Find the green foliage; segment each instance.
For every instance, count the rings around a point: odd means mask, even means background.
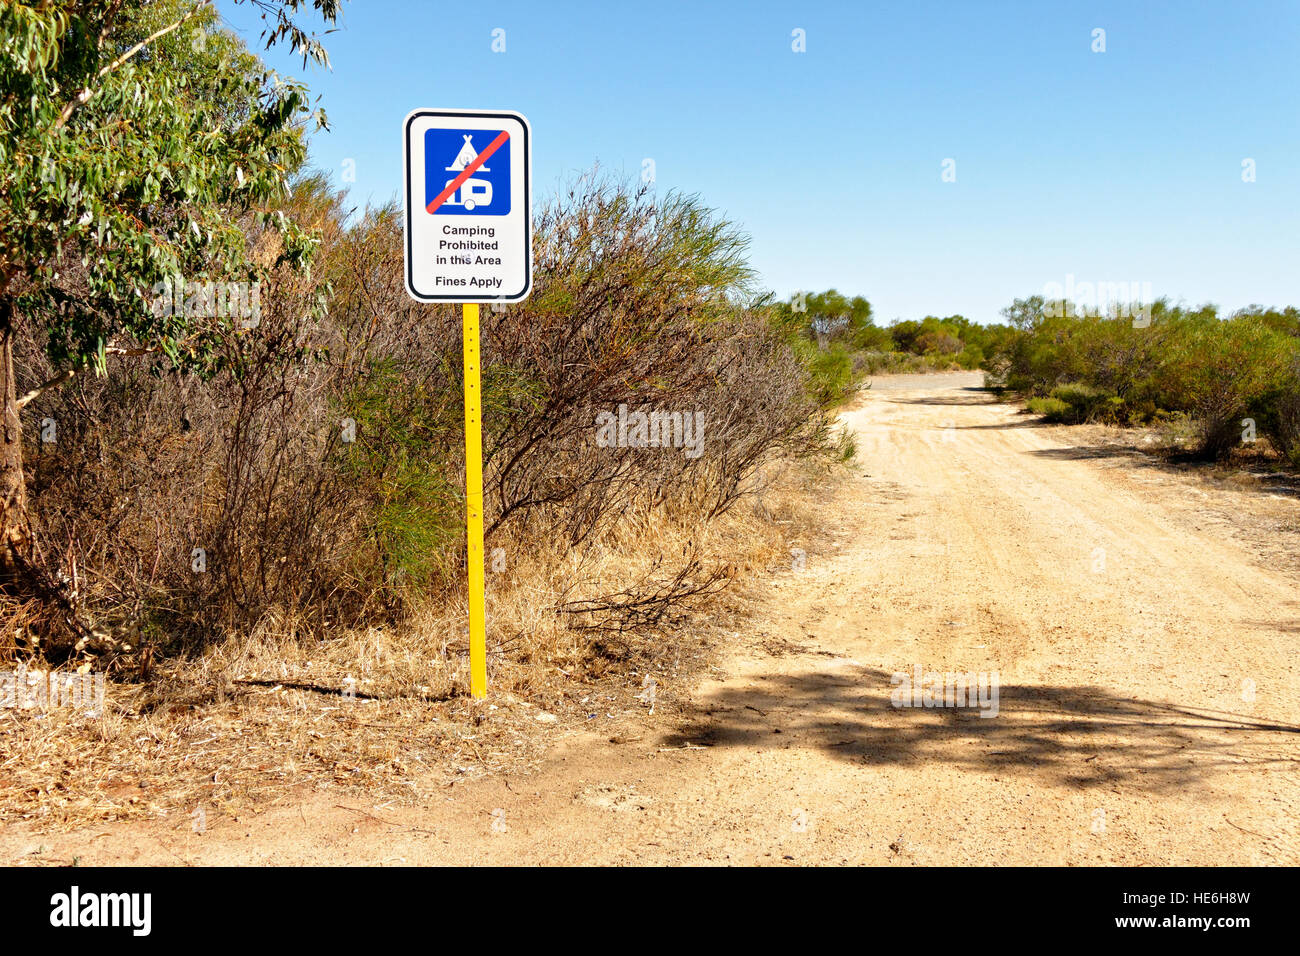
[[[851,394],[854,385],[853,360],[849,349],[841,343],[837,343],[824,350],[802,345],[796,354],[802,354],[810,373],[810,388],[814,398],[823,406],[830,406],[841,402]]]
[[[410,378],[396,361],[383,359],[376,361],[339,403],[339,418],[351,418],[355,426],[355,440],[338,446],[338,462],[350,482],[372,501],[366,519],[389,584],[401,584],[419,590],[446,582],[451,546],[460,541],[462,497],[446,470],[447,451],[459,448],[461,421],[458,401],[430,390],[427,383]]]
[[[845,464],[853,461],[857,454],[857,444],[853,431],[846,425],[842,425],[835,438],[834,449],[834,459]]]
[[[849,298],[834,290],[807,294],[768,306],[770,321],[784,336],[809,369],[814,397],[826,406],[840,403],[852,393],[856,382],[866,375],[982,368],[988,353],[998,349],[1012,330],[1004,326],[985,327],[959,315],[899,321],[884,329],[873,324],[871,304],[861,296]]]
[[[1081,383],[1068,383],[1053,388],[1049,400],[1063,403],[1068,410],[1064,415],[1063,420],[1073,423],[1082,423],[1103,420],[1114,420],[1124,401],[1106,389],[1095,387]]]
[[[1040,325],[1044,318],[1044,310],[1045,302],[1042,296],[1036,295],[1021,299],[1017,299],[1009,306],[1003,309],[1002,313],[1013,328],[1022,331],[1032,331]]]
[[[852,393],[857,373],[855,358],[857,350],[887,339],[887,334],[872,324],[872,310],[869,302],[861,296],[847,297],[833,289],[820,293],[806,293],[793,296],[789,302],[765,303],[768,322],[782,337],[807,370],[809,394],[825,408],[841,403]]]
[[[956,356],[956,361],[963,369],[972,370],[981,368],[985,360],[985,353],[983,348],[977,345],[969,344],[963,348],[960,354]]]
[[[310,111],[305,87],[263,68],[235,36],[221,29],[213,7],[180,0],[101,2],[5,0],[0,12],[0,180],[0,299],[11,297],[19,315],[44,327],[55,366],[93,364],[102,371],[108,348],[133,342],[159,351],[176,365],[202,366],[214,357],[221,322],[148,307],[157,287],[176,277],[255,283],[276,263],[306,264],[313,239],[272,207],[289,195],[289,179],[306,158],[301,125],[310,115],[323,125],[323,113]],[[268,21],[268,42],[287,38],[307,56],[323,59],[323,49],[288,18],[302,0],[260,4]],[[279,235],[271,261],[259,261],[248,242],[250,221]],[[315,7],[328,21],[336,14],[337,0],[316,0]]]
[[[811,342],[850,342],[856,347],[864,347],[862,343],[872,341],[880,330],[874,328],[870,303],[862,296],[847,297],[832,288],[823,293],[802,293],[791,297],[791,301],[774,303],[769,306],[770,321],[792,341],[800,339]]]
[[[1071,303],[1054,303],[1047,309],[1033,299],[1019,300],[1005,311],[1016,328],[983,362],[990,383],[1007,387],[1034,401],[1030,409],[1064,422],[1103,421],[1138,423],[1184,414],[1194,423],[1196,451],[1207,458],[1222,458],[1241,442],[1242,420],[1251,417],[1285,454],[1288,448],[1289,397],[1299,385],[1300,313],[1296,309],[1268,310],[1255,306],[1223,319],[1212,305],[1189,310],[1161,300],[1149,305],[1140,322],[1129,315],[1080,315]],[[1065,409],[1043,399],[1059,401]]]
[[[872,350],[854,354],[855,376],[860,377],[873,375],[919,373],[934,370],[932,365],[923,357],[893,350]]]
[[[1200,421],[1199,450],[1205,457],[1222,458],[1240,439],[1242,416],[1264,417],[1269,412],[1262,400],[1283,388],[1286,377],[1291,374],[1292,356],[1296,354],[1296,340],[1274,330],[1256,315],[1246,314],[1225,321],[1196,319],[1178,325],[1169,343],[1159,378],[1164,405],[1188,410]]]
[[[1028,400],[1027,407],[1030,412],[1043,416],[1050,422],[1063,423],[1068,421],[1072,408],[1065,402],[1059,399],[1050,397],[1036,397]]]
[[[462,533],[458,496],[437,467],[431,463],[422,465],[404,461],[395,465],[385,476],[379,487],[381,498],[376,511],[374,532],[383,563],[390,576],[390,583],[404,585],[418,592],[450,582],[453,570],[448,559]]]

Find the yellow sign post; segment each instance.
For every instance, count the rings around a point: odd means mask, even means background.
[[[476,699],[486,698],[485,589],[482,465],[481,390],[479,335],[479,303],[464,303],[463,308],[463,340],[467,538],[469,643],[471,696]]]
[[[513,110],[419,109],[409,112],[403,127],[405,178],[405,285],[410,296],[421,303],[463,303],[463,334],[468,613],[469,631],[470,688],[473,699],[484,700],[487,691],[480,334],[480,302],[492,301],[494,308],[526,299],[532,288],[531,164],[531,130],[526,118]]]

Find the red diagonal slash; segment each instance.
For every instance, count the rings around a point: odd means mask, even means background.
[[[483,151],[479,152],[477,156],[435,199],[428,203],[426,209],[428,213],[432,214],[452,195],[459,189],[461,185],[477,171],[491,155],[497,151],[509,138],[508,131],[503,130]]]

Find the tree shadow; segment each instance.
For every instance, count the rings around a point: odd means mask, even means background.
[[[961,387],[959,391],[972,394],[955,395],[950,393],[959,389],[950,390],[948,393],[908,398],[889,397],[888,401],[894,404],[918,405],[955,406],[979,406],[996,404],[990,393],[984,389],[975,387]]]
[[[1226,465],[1189,454],[1154,455],[1130,445],[1082,445],[1067,447],[1029,450],[1025,453],[1049,460],[1070,461],[1109,459],[1123,460],[1135,466],[1157,470],[1170,475],[1185,475],[1210,480],[1216,479],[1215,469],[1248,470],[1248,466]],[[1256,483],[1232,485],[1237,490],[1261,494],[1271,494],[1300,498],[1300,476],[1284,470],[1273,472],[1250,472]]]
[[[1284,622],[1261,620],[1243,620],[1241,625],[1254,628],[1292,634],[1300,634],[1300,620]]]
[[[1166,460],[1141,451],[1131,446],[1119,445],[1082,445],[1067,447],[1029,450],[1025,453],[1041,458],[1064,461],[1103,459],[1127,459],[1140,466],[1161,468],[1167,470],[1182,470],[1176,465]]]
[[[679,726],[665,737],[664,746],[811,748],[864,767],[896,765],[921,769],[933,763],[993,774],[1022,773],[1087,789],[1122,782],[1153,792],[1170,792],[1222,772],[1300,765],[1300,726],[1272,722],[1234,713],[1120,696],[1096,686],[1001,685],[996,717],[981,717],[977,709],[893,707],[889,672],[869,668],[848,666],[838,671],[762,675],[744,685],[727,686],[683,715]]]
[[[1050,423],[1045,422],[1042,418],[1031,417],[1020,420],[1008,422],[1000,422],[977,425],[954,425],[955,430],[983,430],[1004,431],[1017,429],[1050,427]]]

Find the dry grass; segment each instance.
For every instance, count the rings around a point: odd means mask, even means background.
[[[628,513],[613,533],[571,552],[559,546],[489,543],[489,699],[479,704],[467,697],[467,640],[463,600],[425,610],[399,629],[346,630],[323,642],[292,639],[294,620],[282,616],[244,638],[213,646],[200,656],[156,668],[148,683],[109,683],[102,715],[91,717],[68,708],[20,711],[0,708],[0,821],[31,820],[41,829],[61,829],[122,818],[171,816],[180,824],[200,806],[206,814],[238,815],[282,799],[298,786],[333,787],[374,800],[421,801],[458,778],[506,770],[523,772],[538,761],[555,732],[631,714],[648,706],[637,697],[647,672],[657,680],[657,708],[674,710],[719,643],[732,635],[770,570],[789,566],[789,547],[806,547],[825,523],[830,475],[801,468],[775,468],[757,479],[769,487],[716,521],[700,526],[661,510]],[[621,632],[583,630],[584,616],[555,613],[565,601],[615,593],[693,558],[707,573],[723,575],[736,586],[676,606],[654,626]]]

